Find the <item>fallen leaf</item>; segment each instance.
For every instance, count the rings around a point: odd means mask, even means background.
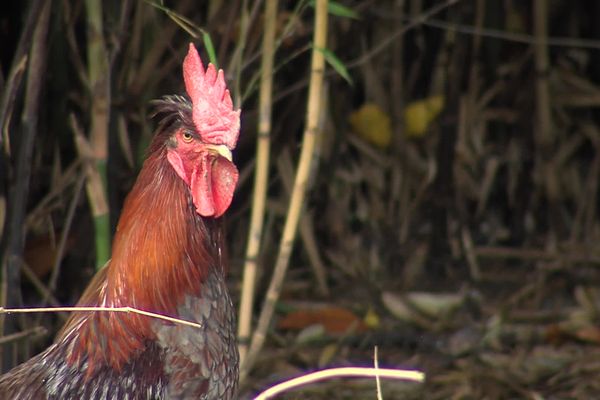
[[[367,326],[360,318],[350,311],[344,308],[331,306],[315,309],[304,309],[291,312],[279,320],[278,326],[280,329],[301,330],[312,325],[322,325],[325,330],[328,334],[335,335],[343,334],[353,329],[357,332],[363,332],[367,330]]]

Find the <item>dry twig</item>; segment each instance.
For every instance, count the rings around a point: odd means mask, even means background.
[[[255,397],[254,400],[266,400],[284,392],[311,383],[333,378],[352,377],[366,378],[377,377],[389,379],[406,380],[419,383],[424,381],[425,376],[422,372],[411,370],[387,369],[351,367],[346,367],[342,368],[335,368],[323,370],[307,374],[278,384],[264,391]]]

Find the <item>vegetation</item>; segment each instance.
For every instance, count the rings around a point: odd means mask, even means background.
[[[0,17],[0,242],[2,307],[70,305],[76,301],[86,283],[110,253],[110,238],[125,196],[135,178],[154,127],[151,100],[166,94],[183,92],[180,65],[190,41],[225,72],[236,105],[242,108],[242,131],[235,159],[240,171],[240,182],[227,220],[231,263],[230,284],[238,303],[244,303],[240,328],[245,363],[243,392],[246,396],[283,378],[327,366],[373,365],[373,350],[377,345],[379,366],[423,369],[428,380],[422,385],[383,381],[382,398],[593,398],[599,392],[600,316],[600,195],[600,27],[600,3],[593,1],[408,0],[262,1],[58,0],[41,2],[7,2]],[[5,368],[32,355],[50,341],[66,317],[64,313],[2,317],[2,363]],[[338,381],[308,387],[297,398],[377,398],[373,379],[342,384]],[[265,301],[267,289],[275,301]]]

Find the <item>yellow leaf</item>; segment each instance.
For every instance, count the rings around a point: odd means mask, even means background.
[[[416,138],[421,137],[427,132],[430,125],[441,112],[444,107],[444,96],[440,95],[436,95],[425,99],[409,103],[404,110],[405,136]]]
[[[363,321],[367,327],[374,329],[374,328],[378,328],[380,324],[380,318],[378,314],[374,311],[372,307],[369,307],[369,308],[366,314],[363,319]]]
[[[352,113],[349,118],[350,123],[354,131],[361,137],[367,141],[381,148],[386,148],[390,145],[391,139],[391,127],[390,118],[378,105],[370,103],[366,103],[357,110]]]

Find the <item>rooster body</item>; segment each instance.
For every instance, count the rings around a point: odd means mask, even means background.
[[[236,390],[238,375],[238,357],[235,335],[234,309],[225,284],[226,266],[223,233],[219,218],[229,206],[239,173],[231,161],[231,150],[235,147],[239,130],[239,110],[235,112],[222,73],[210,65],[205,71],[196,49],[191,45],[183,66],[186,89],[191,100],[178,96],[167,97],[157,103],[157,112],[162,118],[143,167],[124,205],[114,238],[112,258],[96,276],[79,301],[79,306],[132,307],[197,323],[200,327],[173,323],[133,313],[99,312],[74,313],[48,349],[0,377],[0,399],[88,399],[92,400],[143,399],[232,399]]]

